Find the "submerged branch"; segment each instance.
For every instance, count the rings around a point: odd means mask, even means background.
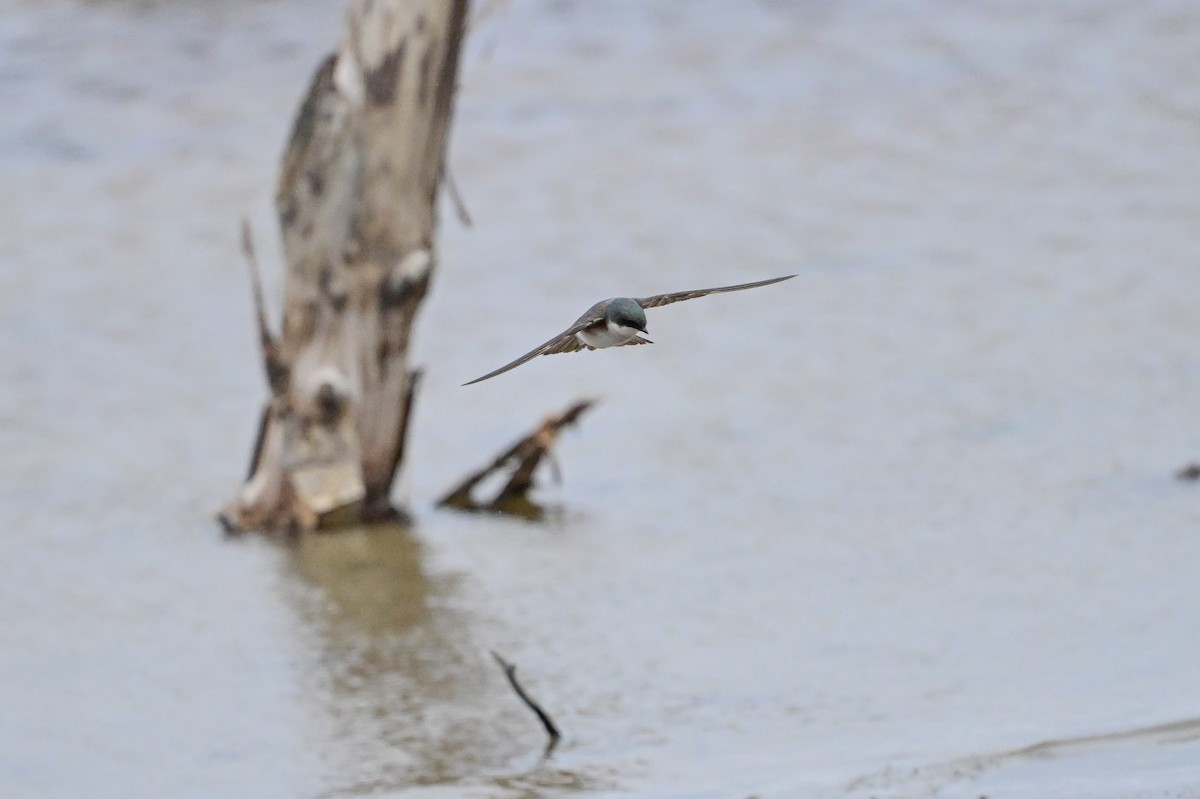
[[[537,467],[550,453],[560,430],[575,423],[582,414],[595,403],[591,400],[580,400],[560,415],[547,417],[541,425],[498,455],[486,466],[469,475],[438,501],[439,506],[471,511],[493,511],[513,513],[531,518],[540,516],[540,509],[529,500],[529,493],[533,487],[533,476]],[[472,493],[479,484],[492,475],[511,466],[513,470],[501,491],[491,501],[479,502],[472,497]]]

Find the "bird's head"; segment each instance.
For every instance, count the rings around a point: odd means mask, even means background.
[[[632,328],[641,332],[646,332],[647,319],[643,309],[634,299],[624,298],[618,298],[611,301],[606,310],[606,316],[608,321],[617,326]]]

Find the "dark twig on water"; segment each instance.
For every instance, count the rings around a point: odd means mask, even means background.
[[[543,756],[549,756],[556,746],[561,738],[561,734],[551,718],[536,701],[529,696],[518,681],[516,675],[516,665],[507,661],[494,650],[490,653],[503,670],[512,688],[524,704],[536,715],[543,726],[549,739]]]

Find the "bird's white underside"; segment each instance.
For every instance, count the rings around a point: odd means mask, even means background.
[[[612,320],[607,320],[605,327],[594,330],[585,330],[575,333],[578,340],[591,347],[598,348],[604,348],[623,345],[636,336],[639,331],[635,328],[613,324]]]

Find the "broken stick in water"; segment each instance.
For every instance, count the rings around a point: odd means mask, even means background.
[[[544,751],[544,756],[549,756],[556,746],[561,738],[561,734],[550,716],[544,711],[542,707],[529,696],[516,678],[516,666],[506,660],[492,649],[491,653],[493,657],[503,670],[511,686],[523,703],[533,711],[543,726],[549,738],[547,745]]]
[[[439,506],[471,511],[489,511],[507,513],[534,519],[541,518],[542,509],[531,501],[528,496],[534,484],[533,475],[541,461],[548,456],[560,430],[575,423],[581,414],[595,403],[591,399],[577,402],[560,415],[547,417],[540,426],[497,456],[489,465],[468,476],[438,501]],[[471,496],[474,489],[487,478],[515,463],[514,468],[506,483],[491,501],[478,502]]]

